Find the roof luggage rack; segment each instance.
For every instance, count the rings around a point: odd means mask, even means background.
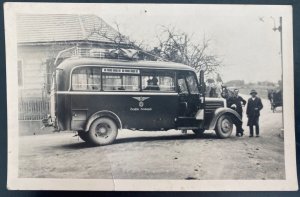
[[[104,59],[110,59],[131,60],[139,60],[144,59],[140,57],[143,56],[149,56],[156,60],[157,61],[168,61],[158,56],[154,55],[149,52],[148,52],[141,50],[134,49],[116,48],[111,49],[99,48],[92,48],[86,47],[86,48],[75,46],[74,47],[68,48],[61,51],[57,54],[54,64],[56,66],[59,59],[64,59],[72,57],[90,57]]]

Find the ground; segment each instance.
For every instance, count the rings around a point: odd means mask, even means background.
[[[282,137],[279,137],[282,119],[282,114],[280,110],[274,114],[270,109],[270,105],[267,100],[263,100],[264,106],[260,120],[261,126],[261,137],[248,138],[249,134],[248,128],[244,124],[245,132],[245,137],[235,137],[235,130],[230,138],[226,139],[218,139],[213,131],[206,131],[204,137],[200,138],[196,138],[190,130],[186,135],[176,130],[164,132],[147,132],[123,130],[119,132],[118,138],[114,144],[100,147],[91,147],[87,145],[71,132],[47,134],[42,135],[20,136],[19,157],[19,176],[26,178],[84,178],[107,179],[111,178],[120,179],[188,179],[211,180],[238,180],[245,179],[249,180],[274,179],[285,179],[284,158],[284,141]]]

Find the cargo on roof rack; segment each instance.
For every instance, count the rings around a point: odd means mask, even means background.
[[[133,49],[117,48],[113,48],[109,49],[109,48],[104,49],[104,48],[79,47],[75,46],[75,47],[68,48],[61,51],[57,55],[55,60],[54,65],[57,65],[59,59],[63,59],[73,57],[87,57],[103,59],[109,59],[130,60],[139,60],[143,59],[144,55],[152,56],[156,58],[158,60],[167,61],[162,58],[145,51],[141,50]]]

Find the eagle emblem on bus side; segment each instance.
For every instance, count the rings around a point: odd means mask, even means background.
[[[144,105],[144,101],[150,98],[151,97],[132,97],[132,98],[137,100],[138,102],[139,100],[139,107],[143,107]]]

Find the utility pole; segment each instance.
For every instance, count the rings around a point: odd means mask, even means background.
[[[276,32],[278,30],[280,34],[280,48],[281,64],[281,83],[283,83],[283,47],[282,32],[282,16],[280,16],[279,19],[279,25],[280,26],[276,27],[275,20],[272,16],[271,18],[273,19],[274,24],[273,31]],[[282,87],[281,87],[282,89],[284,88]],[[283,84],[282,85],[283,87]]]
[[[281,87],[282,101],[283,103],[283,71],[284,73],[283,66],[283,48],[282,31],[282,16],[280,16],[279,19],[279,24],[280,22],[278,29],[278,30],[280,33],[280,46],[281,62]],[[282,104],[282,126],[283,126],[281,130],[283,132],[281,133],[283,136],[284,128],[284,107]]]
[[[278,28],[277,28],[280,33],[280,46],[281,62],[281,72],[282,70],[281,76],[282,90],[283,92],[283,51],[282,36],[282,17],[280,17],[279,20],[280,23]]]
[[[278,30],[280,34],[280,50],[281,66],[281,84],[278,84],[282,87],[280,87],[282,96],[282,103],[283,101],[283,71],[284,73],[283,66],[283,40],[282,29],[283,31],[282,24],[282,16],[279,17],[279,25],[280,26],[276,27],[276,23],[274,18],[271,15],[271,19],[272,19],[274,24],[273,31],[276,32]],[[281,134],[283,137],[284,127],[284,106],[282,106],[282,125]],[[262,17],[258,19],[261,21],[264,22],[264,17]]]

